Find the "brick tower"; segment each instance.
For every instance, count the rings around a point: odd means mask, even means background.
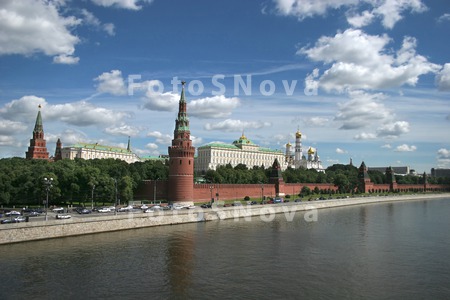
[[[282,175],[281,168],[278,159],[276,158],[272,166],[272,168],[270,174],[269,181],[270,183],[275,185],[275,193],[277,197],[281,197],[285,196],[284,189],[284,181]]]
[[[44,138],[44,134],[40,109],[41,109],[41,105],[39,105],[39,109],[35,125],[33,132],[33,137],[30,141],[30,145],[26,154],[26,159],[49,159],[49,154],[46,147],[46,141]]]
[[[192,205],[193,203],[194,166],[194,159],[195,149],[192,145],[190,137],[189,120],[187,116],[187,105],[185,99],[185,91],[184,87],[185,83],[183,80],[178,115],[175,124],[174,137],[172,141],[172,145],[168,148],[169,158],[168,200],[172,203],[180,203],[184,205]]]
[[[56,143],[55,153],[54,157],[54,161],[62,160],[62,154],[61,150],[62,148],[62,144],[60,139],[59,137]]]
[[[373,190],[373,184],[370,179],[368,172],[368,170],[363,160],[358,170],[358,191],[361,193],[368,193],[372,188]]]

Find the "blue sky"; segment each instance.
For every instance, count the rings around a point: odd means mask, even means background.
[[[49,152],[53,154],[57,137],[66,146],[79,142],[91,142],[124,147],[130,135],[133,149],[140,156],[165,154],[172,138],[181,84],[176,80],[187,80],[188,113],[195,147],[218,141],[230,143],[244,132],[249,139],[262,146],[283,150],[287,142],[293,143],[295,131],[299,128],[304,137],[302,145],[316,147],[325,166],[348,162],[351,156],[356,165],[363,160],[369,166],[407,165],[421,173],[433,167],[450,167],[450,61],[449,57],[450,3],[446,1],[404,0],[334,0],[199,1],[161,0],[146,1],[128,0],[36,0],[20,1],[4,0],[0,5],[0,157],[25,156],[40,103]]]

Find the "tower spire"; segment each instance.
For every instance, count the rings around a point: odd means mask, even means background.
[[[194,155],[195,153],[195,149],[192,145],[190,137],[189,120],[187,116],[187,106],[185,98],[185,80],[182,83],[182,88],[177,119],[175,121],[174,137],[171,145],[168,149],[169,157],[169,191],[168,196],[170,203],[182,203],[186,205],[193,204]]]
[[[131,147],[130,136],[128,136],[128,141],[127,150],[130,151],[131,151]]]
[[[40,108],[41,110],[41,105],[38,106],[39,110],[36,119],[36,120],[33,132],[33,136],[30,140],[30,145],[26,154],[26,159],[49,159],[49,154],[46,147],[46,141],[44,138],[44,134],[42,118]]]

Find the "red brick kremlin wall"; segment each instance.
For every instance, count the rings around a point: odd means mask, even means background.
[[[261,184],[193,184],[193,194],[194,202],[208,202],[211,198],[211,191],[213,197],[217,200],[217,192],[219,200],[243,200],[246,195],[252,198],[261,198],[262,192],[262,188]],[[305,185],[313,190],[317,187],[321,190],[332,190],[336,191],[338,189],[332,184],[296,183],[288,183],[284,185],[283,190],[286,195],[291,195],[294,200]],[[151,180],[146,180],[141,183],[134,196],[135,200],[143,200],[154,201],[154,192],[155,182]],[[166,200],[168,197],[168,185],[166,181],[156,181],[156,200]],[[401,191],[414,191],[421,192],[425,189],[423,184],[395,184],[394,189]],[[263,196],[270,197],[275,197],[275,184],[263,184]],[[369,192],[373,189],[375,193],[382,192],[387,192],[391,189],[389,184],[371,184]],[[447,185],[427,184],[426,191],[441,191],[450,189]]]

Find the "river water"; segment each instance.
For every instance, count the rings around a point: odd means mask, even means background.
[[[304,213],[297,212],[293,221],[279,213],[271,223],[254,216],[249,222],[243,219],[149,228],[7,245],[0,246],[0,299],[251,299],[450,299],[450,199],[374,204],[318,210],[316,222],[304,217]]]

